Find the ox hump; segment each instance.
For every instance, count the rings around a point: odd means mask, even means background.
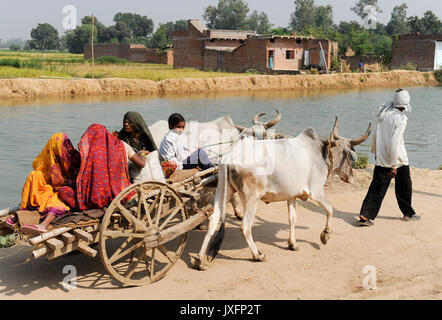
[[[319,137],[315,129],[311,128],[307,128],[300,134],[307,137],[315,141],[319,141]]]

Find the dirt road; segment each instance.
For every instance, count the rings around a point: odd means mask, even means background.
[[[288,231],[288,215],[285,203],[260,204],[253,232],[258,248],[267,256],[267,262],[257,263],[251,261],[251,254],[239,231],[239,223],[229,213],[226,236],[219,255],[208,271],[202,272],[192,269],[192,259],[199,250],[204,233],[200,231],[193,231],[189,234],[187,247],[181,259],[164,279],[150,286],[135,288],[119,288],[106,273],[98,257],[94,259],[83,255],[68,256],[49,262],[43,259],[24,263],[30,255],[30,248],[23,246],[0,250],[0,299],[208,299],[418,299],[442,299],[442,222],[442,171],[412,169],[412,175],[414,192],[413,205],[423,219],[419,222],[403,222],[394,195],[394,184],[390,189],[384,202],[380,215],[372,228],[359,228],[355,222],[363,199],[366,193],[371,176],[370,171],[358,171],[355,184],[347,185],[332,179],[327,189],[329,199],[335,209],[333,224],[334,233],[326,248],[320,243],[319,236],[325,224],[325,214],[320,208],[309,202],[298,202],[298,215],[297,238],[302,251],[292,252],[287,249]],[[78,273],[78,288],[69,292],[64,291],[62,281],[65,276],[62,272],[65,265],[74,265]],[[365,265],[375,266],[377,273],[377,290],[358,289],[365,276],[362,271]]]

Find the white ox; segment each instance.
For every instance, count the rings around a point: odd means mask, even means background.
[[[277,109],[278,116],[273,120],[266,123],[258,121],[265,113],[258,114],[253,119],[253,127],[247,128],[236,125],[229,116],[223,116],[211,122],[200,123],[198,122],[191,122],[186,126],[185,135],[186,146],[191,150],[197,147],[202,147],[211,146],[204,149],[209,150],[209,157],[222,154],[229,150],[231,145],[229,142],[238,140],[242,136],[253,136],[257,138],[267,138],[267,130],[273,127],[281,121],[282,115]],[[159,147],[163,138],[169,130],[168,121],[161,120],[149,127],[156,145]]]
[[[296,202],[298,198],[304,201],[310,199],[324,209],[327,215],[326,226],[320,237],[322,244],[327,244],[331,234],[331,218],[333,214],[333,209],[326,197],[324,190],[324,185],[329,175],[337,173],[343,181],[352,183],[353,178],[352,163],[358,159],[353,147],[362,143],[369,137],[371,130],[371,123],[366,133],[361,138],[353,140],[341,138],[338,133],[338,120],[336,119],[335,125],[329,140],[321,141],[315,130],[310,128],[305,130],[296,138],[280,140],[257,140],[245,139],[235,145],[230,155],[223,158],[219,167],[218,185],[215,196],[214,213],[209,219],[209,226],[196,262],[196,267],[202,270],[206,270],[207,258],[206,252],[210,241],[216,230],[220,217],[222,222],[219,232],[210,244],[209,253],[212,260],[216,256],[224,236],[226,202],[237,192],[243,206],[244,215],[242,221],[241,231],[256,261],[264,261],[264,256],[257,248],[252,237],[252,226],[259,199],[267,203],[284,201],[288,203],[290,234],[288,243],[290,250],[298,251],[295,235],[296,213]]]
[[[231,147],[231,141],[236,141],[242,137],[247,136],[251,136],[257,139],[273,138],[273,136],[267,135],[267,130],[272,128],[280,122],[282,118],[282,114],[276,109],[277,114],[276,118],[268,122],[260,122],[258,119],[266,114],[264,113],[257,114],[253,119],[253,127],[247,128],[235,125],[229,116],[224,116],[214,121],[205,123],[191,122],[186,126],[185,135],[186,146],[191,150],[195,150],[198,147],[203,147],[207,151],[210,158],[217,157],[229,151]],[[162,120],[149,127],[149,129],[157,146],[159,147],[163,138],[169,130],[168,121]],[[231,203],[235,212],[235,216],[241,220],[242,214],[239,209],[238,200],[234,197]]]

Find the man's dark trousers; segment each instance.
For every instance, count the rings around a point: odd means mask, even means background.
[[[360,214],[368,219],[373,220],[376,218],[380,210],[382,202],[390,185],[391,179],[388,175],[392,168],[387,168],[376,166],[374,171],[373,180],[371,184],[367,195],[363,203]],[[397,175],[395,179],[395,191],[398,204],[405,217],[411,217],[416,214],[411,205],[412,195],[412,184],[409,166],[403,166],[397,169]]]

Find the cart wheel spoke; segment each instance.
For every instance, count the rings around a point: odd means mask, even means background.
[[[141,184],[132,185],[118,195],[108,208],[101,224],[100,237],[100,256],[106,269],[114,279],[125,285],[139,286],[155,282],[162,278],[179,259],[184,251],[188,234],[184,232],[172,240],[160,246],[156,237],[160,233],[166,232],[173,226],[185,222],[188,218],[187,210],[182,198],[171,186],[158,182],[146,182]],[[122,203],[122,200],[127,198],[131,200]]]
[[[167,248],[166,249],[164,245],[160,245],[157,249],[158,249],[158,251],[164,255],[169,261],[169,262],[173,263],[176,261],[173,259],[169,256]]]
[[[126,277],[130,279],[135,271],[135,270],[146,255],[146,254],[145,250],[143,250],[135,263],[134,264],[133,262],[131,267],[130,265],[126,273]]]
[[[136,244],[130,248],[124,251],[117,255],[114,255],[112,259],[109,259],[109,261],[112,265],[112,263],[119,260],[130,253],[134,251],[138,248],[142,246],[143,242],[139,242],[141,243]]]

